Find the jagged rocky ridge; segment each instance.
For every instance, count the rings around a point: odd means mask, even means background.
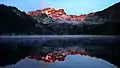
[[[59,10],[62,13],[60,17],[60,15],[56,17],[56,15],[52,16],[47,12],[44,12],[40,10],[30,12],[26,14],[23,12],[14,7],[4,5],[0,5],[0,34],[6,34],[11,35],[11,34],[15,35],[19,34],[40,35],[75,35],[88,34],[93,35],[91,34],[104,35],[119,35],[120,33],[118,30],[118,28],[120,24],[120,13],[119,6],[120,8],[120,3],[117,3],[112,6],[108,7],[108,8],[101,11],[95,12],[96,13],[91,13],[82,17],[83,18],[77,18],[74,16],[70,18],[66,18],[67,15],[69,17],[65,12],[64,14],[64,10],[60,9],[56,12],[59,13]],[[64,16],[65,16],[65,17],[61,17]],[[43,10],[45,11],[45,9]]]
[[[44,13],[49,16],[56,19],[65,19],[70,21],[74,20],[72,21],[79,21],[83,20],[88,16],[94,14],[94,13],[87,14],[75,15],[67,15],[64,10],[65,9],[59,9],[49,8],[45,8],[45,9],[33,11],[28,12],[27,14],[32,16],[37,15],[40,13]]]

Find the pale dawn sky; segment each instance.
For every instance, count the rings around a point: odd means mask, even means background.
[[[60,8],[63,8],[67,14],[72,14],[76,15],[85,14],[87,13],[99,11],[104,9],[107,8],[107,7],[112,5],[118,2],[120,2],[120,0],[0,0],[0,4],[4,4],[8,5],[15,6],[19,9],[23,11],[27,11],[26,12],[38,9],[41,9],[49,7],[54,8],[58,8],[56,9]]]

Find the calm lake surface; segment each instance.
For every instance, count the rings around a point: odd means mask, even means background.
[[[120,37],[118,36],[109,36],[91,35],[52,35],[34,36],[36,35],[32,36],[0,36],[0,68],[116,68],[119,66],[120,60],[120,45]]]
[[[118,68],[108,62],[105,61],[101,59],[91,57],[87,56],[75,55],[68,55],[65,60],[61,62],[59,61],[57,61],[53,63],[49,63],[41,61],[36,60],[34,59],[30,59],[26,58],[21,60],[17,63],[15,65],[7,66],[3,67],[6,68]]]

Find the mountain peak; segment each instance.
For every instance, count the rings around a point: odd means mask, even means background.
[[[78,16],[76,15],[67,15],[64,10],[65,9],[61,9],[49,8],[45,8],[45,9],[33,11],[28,12],[27,14],[33,16],[34,15],[38,15],[40,13],[44,13],[53,18],[62,19],[75,20],[83,20],[90,14],[82,14]],[[89,13],[92,14],[94,13]]]

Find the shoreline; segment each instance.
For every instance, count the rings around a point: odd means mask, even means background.
[[[118,37],[116,38],[120,37],[120,36],[114,35],[20,35],[12,36],[4,35],[0,35],[0,38],[30,38],[35,37],[33,38],[46,37],[113,37],[111,38],[116,37]]]

